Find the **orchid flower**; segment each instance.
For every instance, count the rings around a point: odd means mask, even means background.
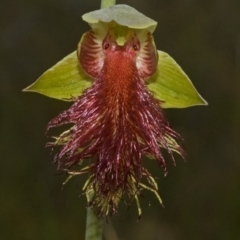
[[[91,12],[83,15],[83,20],[89,23],[91,29],[83,35],[76,51],[66,57],[46,72],[33,84],[25,90],[41,93],[50,97],[68,101],[74,101],[72,106],[49,122],[47,130],[67,124],[72,124],[71,128],[58,136],[47,146],[60,147],[54,158],[59,170],[67,171],[69,176],[80,175],[84,173],[90,173],[83,189],[87,196],[90,204],[98,216],[117,215],[119,202],[127,197],[131,201],[136,200],[139,215],[141,215],[139,200],[142,190],[146,189],[152,191],[161,203],[157,183],[150,173],[143,165],[143,158],[155,159],[167,174],[166,163],[162,153],[164,149],[170,154],[173,164],[175,164],[173,153],[176,153],[184,157],[184,152],[179,143],[183,140],[181,136],[171,128],[164,114],[163,109],[172,107],[181,108],[196,105],[206,105],[205,101],[198,93],[185,73],[168,54],[157,50],[154,42],[153,33],[157,25],[155,21],[143,15],[133,8],[126,5],[116,5],[111,7]]]

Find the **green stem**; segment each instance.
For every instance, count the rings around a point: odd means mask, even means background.
[[[90,206],[87,210],[86,228],[85,239],[86,240],[100,240],[102,239],[103,231],[103,227],[101,222],[96,216],[93,210]],[[101,8],[106,8],[112,6],[116,4],[116,0],[101,0]],[[91,199],[93,197],[91,196],[87,196]]]
[[[107,8],[112,6],[116,4],[116,0],[101,0],[101,8]]]
[[[101,222],[96,216],[94,213],[93,209],[90,206],[87,210],[87,216],[86,229],[85,240],[100,240],[102,239],[103,231],[103,227]]]

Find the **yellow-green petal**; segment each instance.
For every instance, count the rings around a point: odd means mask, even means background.
[[[99,22],[100,26],[102,22],[104,23],[108,23],[115,22],[120,25],[122,26],[126,26],[133,29],[145,29],[151,32],[153,32],[157,26],[157,22],[147,17],[133,8],[127,5],[121,4],[118,5],[115,5],[111,7],[102,9],[87,13],[82,16],[83,20],[87,22],[91,25],[92,25],[96,26]]]
[[[159,59],[157,70],[153,76],[148,79],[148,89],[154,93],[154,97],[162,101],[161,107],[166,108],[183,108],[198,105],[207,105],[207,103],[201,96],[197,91],[192,83],[188,77],[178,64],[175,61],[175,60],[166,53],[162,51],[158,51]]]
[[[67,101],[73,101],[75,97],[80,96],[84,90],[92,85],[92,80],[83,70],[78,61],[76,51],[75,51],[64,58],[44,73],[31,85],[22,91],[35,92],[54,98]]]
[[[159,60],[157,70],[153,76],[148,79],[148,89],[154,93],[155,98],[162,100],[162,108],[183,108],[198,105],[207,105],[207,103],[200,95],[197,91],[188,77],[177,63],[166,53],[158,50]],[[92,85],[93,79],[84,72],[78,61],[76,51],[67,56],[40,76],[34,83],[22,91],[35,92],[57,99],[68,101],[73,101],[75,97],[80,96],[84,90]]]

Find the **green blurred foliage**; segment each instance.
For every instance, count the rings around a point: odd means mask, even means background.
[[[240,149],[240,30],[240,0],[167,0],[127,0],[117,2],[130,5],[159,23],[154,35],[158,49],[168,52],[180,65],[189,76],[198,90],[209,103],[209,107],[197,107],[181,110],[167,110],[166,113],[173,128],[180,132],[184,138],[188,156],[185,163],[177,157],[177,168],[168,164],[169,175],[163,178],[163,170],[152,161],[146,162],[154,175],[159,177],[160,192],[166,208],[161,208],[153,195],[147,193],[142,201],[143,211],[143,218],[137,224],[137,211],[134,203],[127,212],[125,205],[121,207],[121,217],[111,219],[105,225],[106,240],[115,240],[114,234],[120,239],[157,240],[211,240],[240,239]],[[35,81],[44,71],[75,49],[81,35],[90,28],[81,19],[82,14],[99,8],[101,1],[60,0],[10,1],[2,0],[0,11],[0,70],[1,74],[0,87],[0,140],[1,168],[0,179],[1,187],[0,210],[0,239],[13,240],[50,240],[54,239],[65,240],[84,239],[86,197],[79,197],[85,177],[76,178],[61,190],[65,175],[56,175],[56,170],[50,155],[50,149],[43,148],[48,138],[44,134],[46,125],[50,119],[71,104],[34,94],[20,92],[23,88]],[[147,205],[151,200],[151,207]]]

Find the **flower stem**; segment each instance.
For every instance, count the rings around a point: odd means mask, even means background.
[[[90,207],[88,207],[87,212],[86,233],[85,236],[85,240],[100,240],[102,239],[103,231],[103,226],[101,222],[96,216],[92,208]]]
[[[116,0],[101,0],[101,8],[106,8],[112,6],[116,4]]]

